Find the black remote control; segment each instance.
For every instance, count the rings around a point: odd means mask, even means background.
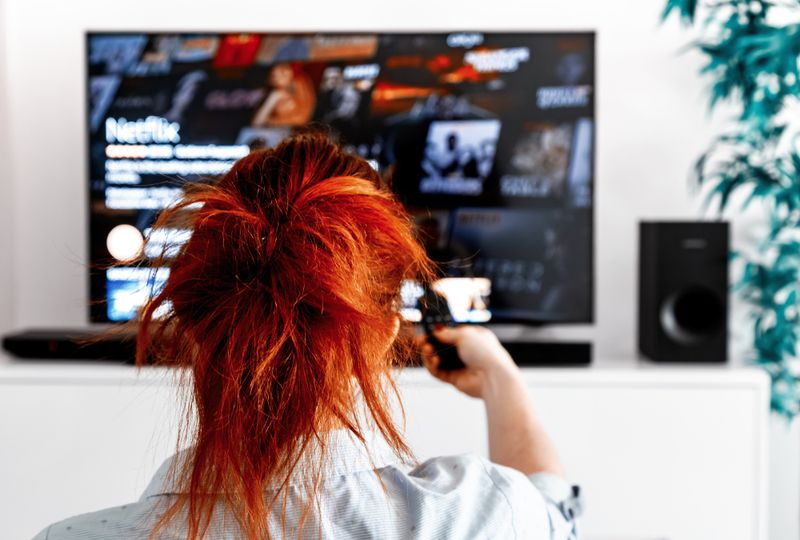
[[[433,336],[433,328],[438,325],[452,326],[456,325],[448,305],[446,298],[429,288],[427,288],[421,303],[422,311],[422,324],[428,340],[440,360],[438,368],[447,371],[462,369],[466,366],[459,357],[456,348],[452,345],[442,343]]]

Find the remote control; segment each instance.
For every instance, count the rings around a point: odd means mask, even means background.
[[[464,364],[458,355],[455,347],[437,340],[433,335],[433,330],[436,325],[456,326],[450,310],[446,298],[427,287],[422,303],[422,324],[428,340],[440,360],[438,368],[442,370],[449,371],[465,368]]]

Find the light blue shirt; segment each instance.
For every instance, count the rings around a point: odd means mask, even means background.
[[[313,512],[304,525],[303,537],[338,540],[395,539],[476,539],[575,540],[577,536],[573,513],[576,508],[577,494],[562,478],[542,473],[526,476],[515,470],[494,464],[483,458],[470,454],[432,458],[414,467],[399,462],[387,444],[379,436],[371,436],[366,443],[370,453],[343,430],[331,435],[329,463],[319,498],[320,513]],[[168,459],[160,468],[138,502],[73,517],[47,527],[33,540],[103,540],[107,539],[146,540],[153,526],[175,495],[169,472],[173,460],[185,458],[189,454],[181,453]],[[233,517],[220,502],[215,510],[206,539],[238,540],[241,536]],[[297,524],[306,500],[299,478],[292,480],[286,512],[286,538],[297,538]],[[181,516],[157,538],[185,539]],[[274,515],[270,522],[274,537],[281,538],[280,516]]]

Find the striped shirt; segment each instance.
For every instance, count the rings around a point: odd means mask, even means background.
[[[342,540],[391,539],[510,539],[573,540],[577,538],[574,515],[577,508],[577,490],[558,477],[543,473],[526,476],[515,470],[494,464],[483,458],[470,454],[432,458],[414,467],[400,462],[385,441],[374,435],[367,440],[368,452],[345,431],[332,432],[328,448],[332,449],[319,497],[319,510],[310,513],[299,536],[297,528],[301,514],[307,505],[300,479],[291,479],[284,521],[279,515],[271,516],[270,523],[273,538],[318,538]],[[110,539],[145,540],[160,516],[176,495],[169,472],[174,459],[185,459],[188,455],[185,451],[168,459],[160,468],[138,502],[73,517],[49,526],[33,540],[101,540]],[[221,501],[215,508],[206,539],[239,540],[241,534],[234,518]],[[156,537],[167,539],[185,538],[185,514],[179,516]]]

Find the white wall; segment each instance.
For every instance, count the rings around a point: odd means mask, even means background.
[[[350,0],[271,2],[264,0],[138,0],[134,2],[31,0],[0,0],[0,163],[9,163],[2,137],[10,136],[11,167],[0,168],[0,221],[0,231],[13,230],[13,248],[8,235],[0,235],[0,327],[75,326],[86,322],[87,187],[85,182],[83,33],[88,29],[242,30],[365,29],[405,30],[476,29],[557,30],[592,29],[597,31],[596,300],[595,326],[548,329],[543,333],[593,339],[598,358],[630,357],[635,354],[637,220],[696,217],[696,202],[687,190],[687,175],[693,160],[722,126],[720,118],[709,118],[706,106],[706,83],[696,75],[702,59],[695,53],[678,54],[693,37],[675,24],[657,24],[665,0],[509,0],[445,2],[414,0],[391,4]],[[788,510],[780,519],[785,538],[797,538],[797,465],[792,462],[793,479],[787,480],[780,467],[774,469],[788,491],[772,495]],[[783,459],[798,459],[796,429],[790,452],[772,452]]]
[[[11,157],[9,146],[10,125],[8,121],[7,72],[7,63],[6,0],[0,0],[0,336],[11,327],[14,314],[12,262],[16,255],[13,246],[15,236],[13,232],[14,221],[12,217],[14,194],[13,169],[10,163]]]

